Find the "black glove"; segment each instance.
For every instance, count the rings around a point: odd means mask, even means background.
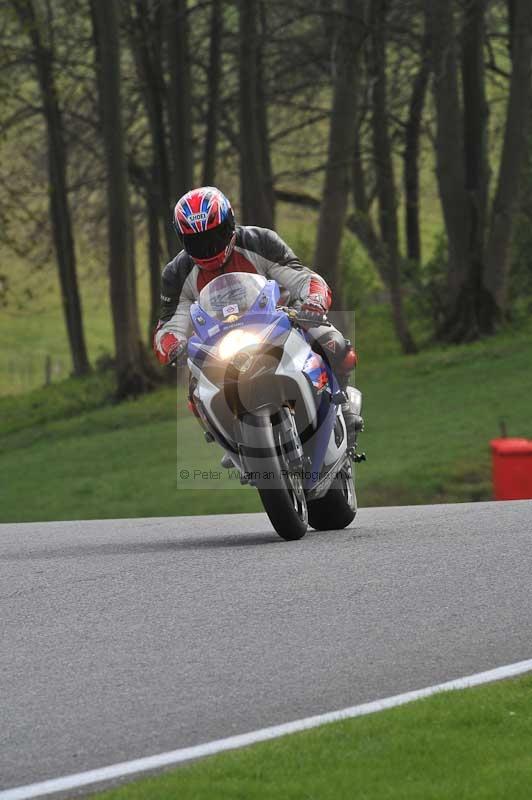
[[[319,306],[317,305],[304,304],[298,312],[297,315],[297,321],[310,327],[316,327],[328,324],[326,312]]]
[[[187,354],[188,343],[185,339],[185,341],[179,341],[172,349],[169,354],[168,366],[182,366],[186,362]]]

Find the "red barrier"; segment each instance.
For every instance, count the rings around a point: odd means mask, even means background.
[[[492,451],[494,496],[496,500],[509,500],[532,499],[532,440],[521,438],[501,438],[490,441]]]

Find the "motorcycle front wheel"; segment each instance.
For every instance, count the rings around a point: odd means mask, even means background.
[[[253,481],[257,488],[264,508],[274,528],[280,537],[288,541],[301,539],[306,533],[308,526],[308,509],[301,476],[291,471],[285,453],[282,437],[268,416],[260,416],[246,415],[243,422],[247,431],[252,431],[251,441],[246,437],[246,470],[252,474]]]

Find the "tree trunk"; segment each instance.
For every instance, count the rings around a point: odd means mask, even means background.
[[[73,375],[80,376],[87,374],[90,370],[83,328],[81,301],[78,287],[76,261],[67,185],[67,156],[64,135],[63,117],[59,104],[53,71],[54,54],[49,46],[44,43],[38,14],[31,0],[15,0],[14,4],[20,20],[31,40],[46,125],[47,135],[50,211],[62,299],[62,303],[73,367]]]
[[[437,122],[437,155],[439,183],[449,245],[449,293],[445,323],[439,332],[440,337],[453,342],[468,341],[494,332],[498,319],[504,314],[510,243],[519,193],[519,180],[525,157],[530,121],[532,40],[532,8],[528,0],[509,0],[509,28],[513,31],[511,48],[513,64],[504,141],[497,188],[491,213],[490,228],[486,233],[489,174],[487,141],[488,115],[485,88],[484,47],[484,29],[488,0],[471,0],[465,5],[462,41],[462,77],[464,104],[463,129],[461,125],[451,4],[444,0],[427,0],[427,23],[433,44]]]
[[[451,299],[457,296],[464,276],[467,272],[468,248],[468,206],[465,189],[463,130],[458,85],[456,47],[452,4],[447,0],[426,0],[426,27],[432,44],[433,70],[433,83],[437,125],[436,138],[436,155],[438,183],[448,242],[449,255],[448,278],[448,292]]]
[[[150,191],[148,186],[146,197],[146,207],[148,227],[148,261],[150,285],[150,314],[148,332],[148,346],[151,346],[153,331],[159,318],[161,299],[160,300],[161,288],[161,258],[160,235],[159,206],[157,195]],[[154,166],[153,173],[156,171]],[[155,174],[153,183],[155,183]]]
[[[328,151],[323,192],[318,224],[317,238],[313,262],[315,267],[328,282],[333,292],[334,306],[340,310],[345,309],[342,294],[342,277],[340,273],[339,259],[342,236],[346,218],[350,181],[350,167],[358,113],[358,65],[360,45],[364,29],[362,1],[358,0],[343,0],[341,10],[335,16],[335,40],[332,44],[334,58],[333,69],[333,94],[329,133]]]
[[[370,212],[370,205],[368,199],[366,185],[366,178],[362,164],[359,136],[359,131],[357,130],[355,141],[354,154],[352,166],[352,176],[353,196],[355,204],[355,213],[347,217],[346,226],[359,240],[374,263],[385,286],[389,289],[389,275],[387,249],[381,237],[375,227]]]
[[[114,331],[118,388],[117,393],[119,399],[132,395],[137,395],[152,387],[146,374],[140,332],[137,307],[135,303],[133,249],[129,227],[131,223],[127,174],[127,165],[122,122],[119,29],[119,0],[91,0],[94,39],[96,56],[102,132],[104,141],[107,175],[110,294]]]
[[[489,301],[482,284],[484,268],[487,203],[489,178],[488,151],[488,109],[485,92],[485,35],[484,31],[487,0],[471,0],[465,7],[462,40],[462,65],[465,186],[467,213],[464,222],[467,238],[467,271],[463,276],[456,295],[451,298],[451,305],[446,323],[445,337],[453,342],[473,339],[483,334],[494,332],[490,322]]]
[[[405,212],[405,227],[407,258],[419,264],[422,258],[419,214],[420,210],[419,201],[419,155],[422,117],[430,73],[430,64],[428,54],[430,44],[425,36],[422,48],[422,60],[414,80],[405,134],[404,170]]]
[[[267,3],[263,0],[259,0],[260,29],[257,44],[257,99],[258,117],[257,122],[261,149],[263,177],[267,201],[271,210],[271,220],[270,229],[275,227],[275,200],[274,181],[272,168],[268,116],[268,102],[266,88],[264,57],[265,44],[268,40],[267,15]]]
[[[525,161],[530,130],[532,37],[532,6],[528,0],[511,0],[510,10],[513,6],[512,72],[505,133],[497,187],[491,214],[484,280],[484,285],[493,301],[494,312],[497,317],[506,314],[507,287],[510,256],[510,246],[517,207],[521,174]]]
[[[394,176],[391,144],[388,126],[388,110],[386,60],[386,0],[373,0],[371,7],[371,67],[373,82],[373,112],[372,117],[373,145],[379,207],[379,218],[382,242],[384,246],[386,262],[386,283],[389,288],[394,326],[397,337],[404,353],[414,353],[417,349],[408,328],[404,313],[401,282],[401,258],[399,250],[399,241],[397,207],[398,203]]]
[[[463,116],[460,107],[452,5],[445,0],[427,0],[427,24],[433,45],[434,67],[434,92],[437,114],[437,159],[439,184],[449,248],[448,291],[444,321],[437,333],[439,338],[452,342],[470,341],[492,331],[486,312],[487,296],[482,284],[484,267],[486,211],[489,175],[487,155],[488,114],[485,94],[484,35],[486,0],[471,0],[464,6],[462,48]]]
[[[162,0],[164,11],[164,27],[166,38],[170,79],[169,87],[168,114],[170,126],[170,138],[172,158],[171,163],[171,188],[175,201],[193,186],[193,165],[191,127],[191,90],[190,61],[188,38],[187,0]]]
[[[261,139],[261,131],[258,89],[259,72],[258,59],[258,50],[259,44],[257,30],[259,15],[259,0],[239,0],[239,70],[240,156],[241,208],[242,224],[251,224],[272,228],[274,223],[268,179],[264,171],[264,143]]]
[[[353,196],[355,207],[355,213],[346,220],[346,225],[359,239],[377,268],[382,279],[386,286],[386,274],[385,255],[371,218],[366,185],[366,179],[362,163],[359,125],[355,133],[353,160],[352,159],[352,180]]]
[[[159,215],[164,225],[166,249],[169,256],[175,248],[176,240],[171,221],[172,206],[175,201],[170,190],[169,157],[163,111],[164,106],[165,88],[160,59],[160,39],[159,35],[160,21],[150,15],[150,4],[143,0],[134,0],[133,5],[128,7],[128,31],[139,80],[145,102],[152,146],[153,162],[153,185],[149,190],[155,193],[153,198],[157,205]]]
[[[489,174],[488,155],[488,109],[485,92],[484,46],[485,42],[484,25],[487,0],[469,0],[464,12],[464,21],[462,37],[462,77],[464,101],[464,143],[465,165],[465,185],[469,208],[470,232],[469,257],[480,264],[483,260]]]
[[[222,0],[212,0],[212,4],[210,24],[210,44],[208,74],[207,84],[208,88],[207,113],[204,156],[203,185],[213,185],[216,177],[216,158],[220,108],[221,47],[223,25]]]

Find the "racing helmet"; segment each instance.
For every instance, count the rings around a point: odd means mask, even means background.
[[[177,201],[173,216],[173,226],[185,250],[200,268],[210,271],[218,270],[227,262],[233,250],[236,238],[234,213],[229,200],[221,191],[214,187],[207,186],[190,190]]]

